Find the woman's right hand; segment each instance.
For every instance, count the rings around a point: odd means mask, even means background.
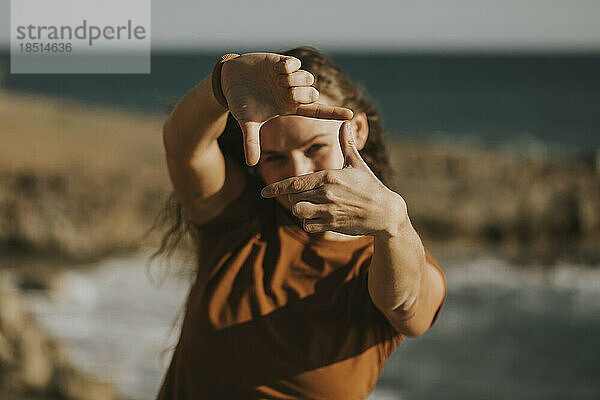
[[[317,89],[311,86],[314,82],[314,76],[307,71],[300,70],[301,63],[298,58],[271,53],[247,53],[224,63],[221,72],[221,86],[229,106],[229,110],[239,123],[243,134],[246,163],[250,166],[256,165],[260,157],[260,144],[259,137],[260,127],[269,120],[280,115],[298,115],[317,118],[342,120],[351,119],[353,115],[351,110],[341,107],[335,107],[317,103],[319,96]]]

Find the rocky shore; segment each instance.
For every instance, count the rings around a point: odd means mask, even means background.
[[[69,104],[63,101],[0,92],[0,400],[115,400],[119,395],[112,383],[100,381],[79,371],[72,363],[62,345],[48,335],[27,309],[23,290],[59,291],[61,272],[70,265],[91,261],[116,252],[126,252],[138,246],[138,240],[159,208],[169,180],[161,164],[160,133],[160,118],[134,115],[113,110],[96,110],[80,104]]]
[[[47,335],[27,309],[19,289],[6,273],[0,273],[0,398],[4,400],[113,400],[117,399],[116,391],[110,382],[99,381],[79,371],[72,365],[62,346]]]
[[[45,261],[57,257],[58,262],[90,260],[114,252],[131,250],[141,244],[141,238],[165,203],[171,188],[163,155],[161,129],[165,115],[145,115],[92,107],[54,99],[37,98],[0,92],[0,234],[1,264],[17,257],[41,256]],[[594,162],[553,156],[526,156],[513,153],[413,141],[402,139],[390,143],[390,154],[396,177],[393,187],[407,202],[412,222],[428,245],[444,252],[466,254],[490,251],[528,263],[550,263],[562,258],[585,263],[597,263],[600,259],[600,174]]]
[[[600,170],[594,160],[581,160],[562,157],[558,155],[521,155],[512,153],[437,144],[403,141],[392,146],[391,157],[396,173],[395,189],[407,200],[411,220],[425,241],[443,252],[472,255],[487,251],[520,264],[541,264],[550,265],[560,260],[588,264],[598,264],[600,260]]]

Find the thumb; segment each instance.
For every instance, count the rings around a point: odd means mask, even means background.
[[[364,161],[360,155],[355,142],[353,129],[351,121],[346,121],[341,125],[339,135],[340,145],[344,159],[344,167],[361,167],[366,165]]]
[[[249,166],[253,166],[257,164],[259,160],[260,156],[260,146],[259,135],[261,123],[249,121],[244,123],[240,124],[243,136],[243,140],[244,152],[246,160],[246,164]]]

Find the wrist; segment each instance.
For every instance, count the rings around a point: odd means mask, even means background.
[[[408,214],[406,204],[403,198],[399,194],[389,190],[388,196],[385,196],[385,209],[387,210],[382,227],[374,236],[385,239],[391,239],[406,235],[406,231],[412,227]]]

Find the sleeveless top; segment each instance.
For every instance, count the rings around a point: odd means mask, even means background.
[[[206,222],[196,226],[200,235],[198,250],[198,271],[186,302],[184,318],[179,339],[156,400],[246,399],[365,399],[373,389],[386,360],[403,339],[372,302],[367,287],[367,272],[373,252],[373,236],[362,236],[346,241],[327,240],[303,230],[300,221],[274,199],[263,199],[260,194],[262,183],[248,175],[247,187],[219,215]],[[427,259],[443,273],[440,267],[426,250]]]

